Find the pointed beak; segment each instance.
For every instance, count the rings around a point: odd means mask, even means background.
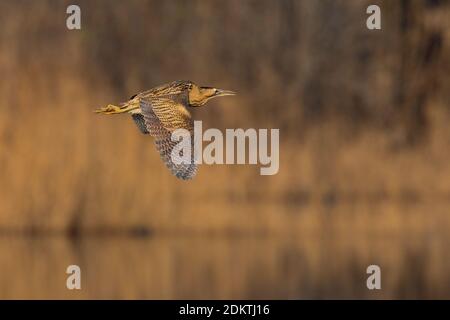
[[[236,93],[232,91],[228,90],[217,89],[217,91],[215,95],[215,97],[224,96],[236,95]]]

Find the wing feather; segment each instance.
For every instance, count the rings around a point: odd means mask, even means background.
[[[169,98],[155,98],[151,100],[151,106],[154,113],[163,125],[167,130],[172,131],[181,128],[191,131],[193,131],[193,122],[190,114],[183,104],[175,102],[175,101]]]
[[[139,130],[144,134],[149,134],[149,132],[146,126],[144,116],[140,113],[132,113],[131,115]]]
[[[140,103],[141,110],[147,130],[155,139],[155,145],[163,161],[175,176],[184,180],[191,179],[197,174],[197,165],[194,160],[195,159],[194,150],[193,122],[188,111],[181,104],[177,103],[170,99],[164,98],[165,99],[158,98],[151,101],[141,98]],[[171,140],[172,132],[179,128],[183,128],[189,131],[191,136],[191,159],[190,163],[182,163],[178,164],[174,162],[172,151],[179,142]]]

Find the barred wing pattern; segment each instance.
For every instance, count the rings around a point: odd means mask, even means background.
[[[151,135],[155,138],[156,147],[162,159],[166,165],[176,177],[185,180],[191,179],[197,174],[197,166],[194,161],[195,157],[194,152],[194,146],[193,123],[189,113],[183,105],[167,98],[155,98],[151,99],[140,99],[140,107],[147,131]],[[186,129],[190,132],[191,142],[191,163],[175,163],[172,158],[172,152],[174,148],[178,143],[177,141],[171,141],[172,132],[180,128]],[[182,150],[180,155],[182,157]]]
[[[144,134],[149,134],[149,132],[146,126],[144,116],[141,114],[143,113],[132,113],[132,118],[136,124],[139,130]]]

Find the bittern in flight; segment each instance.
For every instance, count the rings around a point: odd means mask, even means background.
[[[206,102],[213,98],[235,94],[234,92],[210,87],[200,87],[190,81],[174,81],[174,82],[156,87],[147,91],[142,92],[132,96],[128,101],[120,104],[119,106],[111,105],[95,110],[95,112],[109,115],[113,114],[130,113],[138,127],[143,134],[149,134],[155,138],[156,147],[166,165],[176,177],[185,180],[193,178],[197,171],[197,165],[194,161],[193,136],[193,130],[194,124],[188,109],[191,107],[199,107],[204,106]],[[171,140],[171,133],[177,129],[185,129],[189,131],[191,135],[191,162],[177,164],[172,161],[172,151],[178,142]]]

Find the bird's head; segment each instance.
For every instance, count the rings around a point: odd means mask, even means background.
[[[199,107],[204,105],[208,101],[213,98],[232,95],[235,95],[236,93],[232,91],[220,89],[209,87],[200,87],[194,84],[193,83],[189,91],[189,104],[194,107]]]

